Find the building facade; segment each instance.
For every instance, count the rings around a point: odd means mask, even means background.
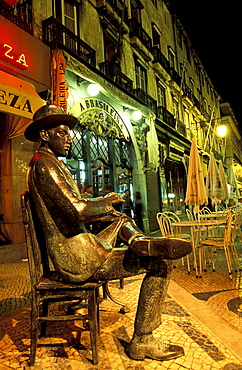
[[[214,87],[177,16],[168,1],[156,0],[143,1],[137,0],[84,0],[78,1],[68,0],[20,1],[18,5],[1,10],[1,20],[19,28],[7,14],[13,14],[17,6],[28,9],[31,15],[32,32],[21,31],[36,44],[27,43],[23,53],[29,52],[28,63],[35,68],[36,75],[34,79],[28,69],[20,70],[9,59],[0,64],[1,70],[32,84],[39,96],[47,102],[59,102],[67,112],[78,117],[79,125],[72,131],[73,145],[71,158],[67,159],[67,163],[81,190],[88,183],[93,185],[94,196],[101,195],[110,184],[117,193],[129,189],[132,195],[139,190],[144,208],[144,227],[146,232],[151,233],[159,228],[155,218],[158,211],[169,209],[181,214],[185,210],[186,177],[192,137],[196,138],[203,163],[205,177],[210,153],[214,152],[217,160],[224,159],[225,169],[230,166],[227,146],[229,141],[218,137],[215,131],[216,125],[224,119],[229,126],[234,127],[235,118],[225,119],[225,108],[220,108],[221,99]],[[25,190],[25,169],[36,147],[24,140],[22,132],[12,139],[1,134],[1,149],[11,141],[12,170],[9,174],[6,162],[10,159],[2,155],[1,183],[2,195],[1,211],[4,215],[4,225],[12,243],[18,242],[7,223],[8,193],[18,194],[12,202],[12,213],[17,214],[20,223],[19,194]],[[237,128],[230,150],[241,166],[241,138]],[[16,187],[5,189],[5,176],[14,181],[15,171],[20,171]],[[7,114],[2,103],[0,109],[6,118]],[[28,59],[25,53],[20,59],[22,63]],[[6,44],[12,47],[13,39]]]

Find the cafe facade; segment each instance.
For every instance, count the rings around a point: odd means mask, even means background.
[[[0,113],[1,121],[0,128],[1,132],[0,141],[0,165],[1,169],[0,176],[0,198],[1,228],[4,234],[11,244],[19,244],[23,243],[25,239],[20,204],[20,194],[26,190],[26,171],[33,152],[32,144],[26,141],[23,136],[23,132],[29,123],[36,109],[45,103],[44,97],[47,90],[50,89],[50,49],[39,40],[28,33],[4,17],[0,16],[0,31],[1,35],[0,56]]]

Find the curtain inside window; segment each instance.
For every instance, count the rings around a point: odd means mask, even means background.
[[[23,135],[25,130],[29,124],[30,124],[31,120],[27,118],[25,118],[11,114],[8,114],[6,118],[6,129],[7,139],[11,139],[15,137]]]

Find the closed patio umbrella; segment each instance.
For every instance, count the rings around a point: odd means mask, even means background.
[[[239,199],[237,198],[241,195],[240,194],[237,181],[233,167],[231,165],[230,172],[230,177],[229,181],[230,187],[229,198],[232,199]]]
[[[219,200],[224,199],[225,199],[225,195],[224,188],[222,184],[222,180],[220,174],[219,169],[216,163],[213,152],[212,154],[211,152],[210,159],[208,169],[208,173],[206,181],[206,189],[208,197],[212,199],[215,204],[218,204]]]
[[[224,200],[228,200],[229,198],[229,193],[228,186],[225,173],[223,165],[221,159],[219,162],[219,171],[221,180],[221,184],[223,188],[224,194]]]
[[[194,213],[198,213],[200,205],[207,203],[207,196],[205,188],[204,180],[201,163],[196,143],[195,139],[193,137],[190,153],[190,159],[188,169],[187,182],[187,186],[185,202],[186,205],[194,205]]]

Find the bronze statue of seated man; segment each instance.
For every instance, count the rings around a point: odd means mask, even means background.
[[[103,197],[84,199],[81,195],[77,185],[64,163],[57,157],[67,157],[72,141],[70,131],[78,122],[77,118],[64,113],[60,107],[52,105],[47,105],[38,109],[34,114],[33,121],[26,129],[25,136],[29,141],[40,141],[40,147],[31,160],[27,175],[28,189],[45,235],[47,248],[55,269],[61,279],[66,282],[79,283],[88,280],[105,280],[118,279],[139,274],[146,273],[142,283],[134,327],[134,333],[128,349],[128,354],[132,359],[141,360],[147,357],[158,360],[166,360],[176,358],[184,354],[183,348],[175,345],[164,346],[161,341],[154,338],[152,333],[161,323],[162,304],[165,298],[169,283],[172,266],[172,260],[183,257],[191,252],[191,244],[185,240],[172,238],[153,238],[139,230],[134,221],[126,215],[116,211],[113,207],[122,201],[121,195],[114,193],[110,193]],[[85,224],[108,216],[108,226],[96,235],[86,229]]]

